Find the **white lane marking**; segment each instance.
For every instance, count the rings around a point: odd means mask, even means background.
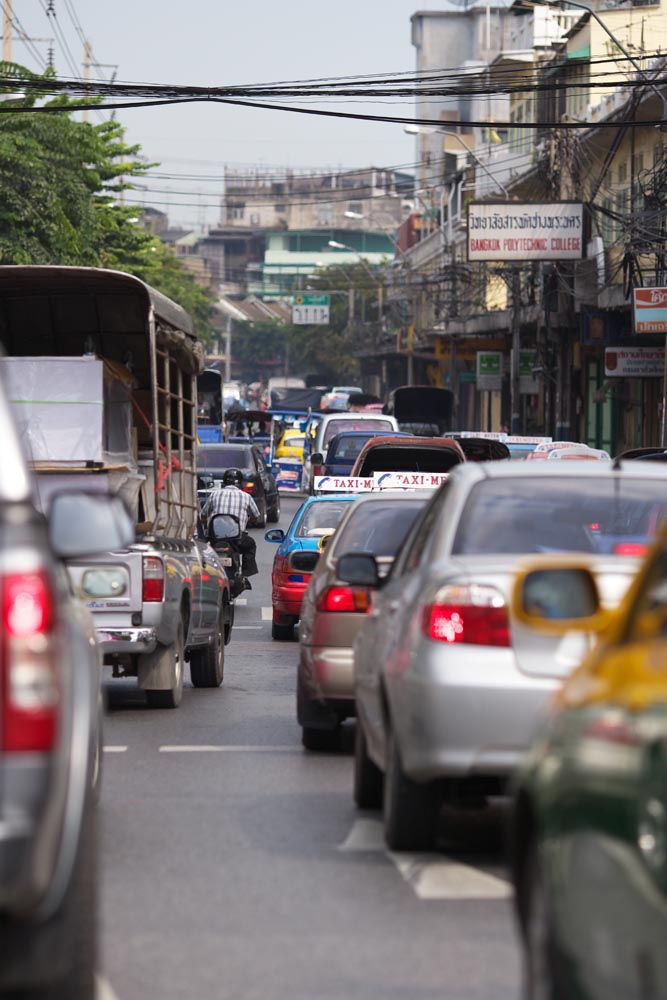
[[[252,626],[254,625],[240,625],[234,624],[233,629],[234,632],[238,630],[260,630],[264,627],[260,625]]]
[[[302,750],[297,747],[253,745],[164,745],[159,747],[159,753],[219,753],[223,752],[240,753],[295,753],[302,754]]]
[[[341,851],[381,851],[385,850],[382,825],[378,820],[369,818],[360,818],[355,821],[346,839],[337,848]]]
[[[117,995],[106,978],[100,976],[96,976],[96,981],[95,1000],[118,1000]]]
[[[123,753],[128,750],[128,746],[116,745],[106,745],[102,748],[104,753]]]
[[[237,606],[246,606],[248,602],[247,603],[247,598],[238,598],[238,597],[234,599],[234,605]]]
[[[348,852],[384,852],[420,900],[505,899],[512,894],[511,886],[503,879],[468,865],[430,854],[390,853],[385,847],[382,822],[375,818],[358,818],[354,822],[346,839],[339,845],[338,850]]]
[[[273,607],[261,607],[261,616],[263,621],[271,621],[273,617]]]
[[[389,855],[402,876],[420,899],[428,900],[441,899],[504,899],[511,895],[511,887],[505,880],[465,864],[447,860],[433,861],[432,855],[390,854]]]

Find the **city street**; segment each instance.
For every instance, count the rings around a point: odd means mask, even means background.
[[[347,750],[335,755],[307,753],[302,748],[295,713],[295,667],[299,645],[270,640],[270,569],[275,549],[256,530],[260,575],[237,608],[232,640],[226,649],[224,686],[216,690],[194,690],[187,681],[182,706],[176,711],[149,711],[134,681],[104,680],[109,700],[101,809],[101,878],[102,920],[99,995],[107,1000],[340,1000],[516,1000],[519,995],[519,960],[503,852],[504,816],[500,806],[480,816],[448,816],[446,849],[438,855],[389,855],[383,845],[379,815],[357,812],[352,801],[352,723],[346,731]],[[299,500],[283,497],[281,526],[287,526]]]

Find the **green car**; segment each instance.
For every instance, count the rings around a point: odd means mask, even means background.
[[[658,1000],[667,995],[667,533],[662,533],[618,610],[603,609],[591,570],[575,558],[554,560],[549,568],[526,565],[516,581],[513,606],[515,619],[544,633],[583,640],[571,633],[597,633],[599,640],[563,686],[514,783],[511,860],[518,920],[523,945],[525,1000]]]

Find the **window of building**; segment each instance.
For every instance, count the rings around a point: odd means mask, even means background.
[[[317,207],[317,219],[318,225],[330,225],[333,220],[333,206],[329,203],[320,203]]]
[[[627,163],[621,163],[618,167],[618,184],[624,184],[627,179]]]

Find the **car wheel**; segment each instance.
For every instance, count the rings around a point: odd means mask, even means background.
[[[268,516],[268,521],[271,523],[278,523],[280,519],[280,499],[278,495],[276,495],[275,503],[272,508],[270,516]]]
[[[190,672],[193,685],[198,688],[211,688],[218,687],[222,684],[224,672],[224,607],[222,607],[216,624],[215,633],[209,645],[191,650],[190,657]]]
[[[294,624],[285,625],[283,624],[278,624],[273,620],[271,631],[272,639],[280,641],[292,641],[294,637]]]
[[[267,517],[267,503],[266,497],[258,504],[260,511],[260,517],[258,520],[258,527],[262,529],[266,527],[268,518]]]
[[[97,869],[96,808],[90,801],[85,807],[79,837],[79,847],[70,883],[60,908],[46,925],[21,924],[15,927],[3,928],[3,944],[20,953],[35,950],[35,938],[39,939],[44,934],[54,934],[62,940],[67,952],[67,972],[55,982],[52,970],[44,969],[45,985],[7,996],[18,996],[23,1000],[92,1000],[95,996],[95,982],[97,939]]]
[[[387,755],[387,764],[384,781],[384,830],[386,845],[393,851],[430,851],[435,845],[437,819],[439,808],[439,800],[436,787],[433,783],[421,784],[414,782],[404,773],[395,736],[390,734]]]
[[[357,719],[355,738],[354,785],[354,800],[357,806],[362,809],[378,809],[382,807],[383,793],[383,774],[368,755],[366,738],[360,720]]]
[[[307,727],[302,727],[302,743],[305,749],[312,751],[327,752],[335,751],[340,749],[340,727],[330,730],[326,730]]]
[[[529,848],[524,870],[523,899],[524,912],[523,919],[524,953],[524,1000],[565,1000],[565,993],[558,987],[555,974],[556,966],[554,950],[554,937],[550,903],[537,843],[533,841]]]
[[[181,704],[183,691],[185,651],[184,626],[182,618],[179,623],[175,642],[164,651],[172,658],[172,672],[174,679],[172,687],[168,689],[146,689],[146,697],[148,705],[153,708],[176,708]]]

